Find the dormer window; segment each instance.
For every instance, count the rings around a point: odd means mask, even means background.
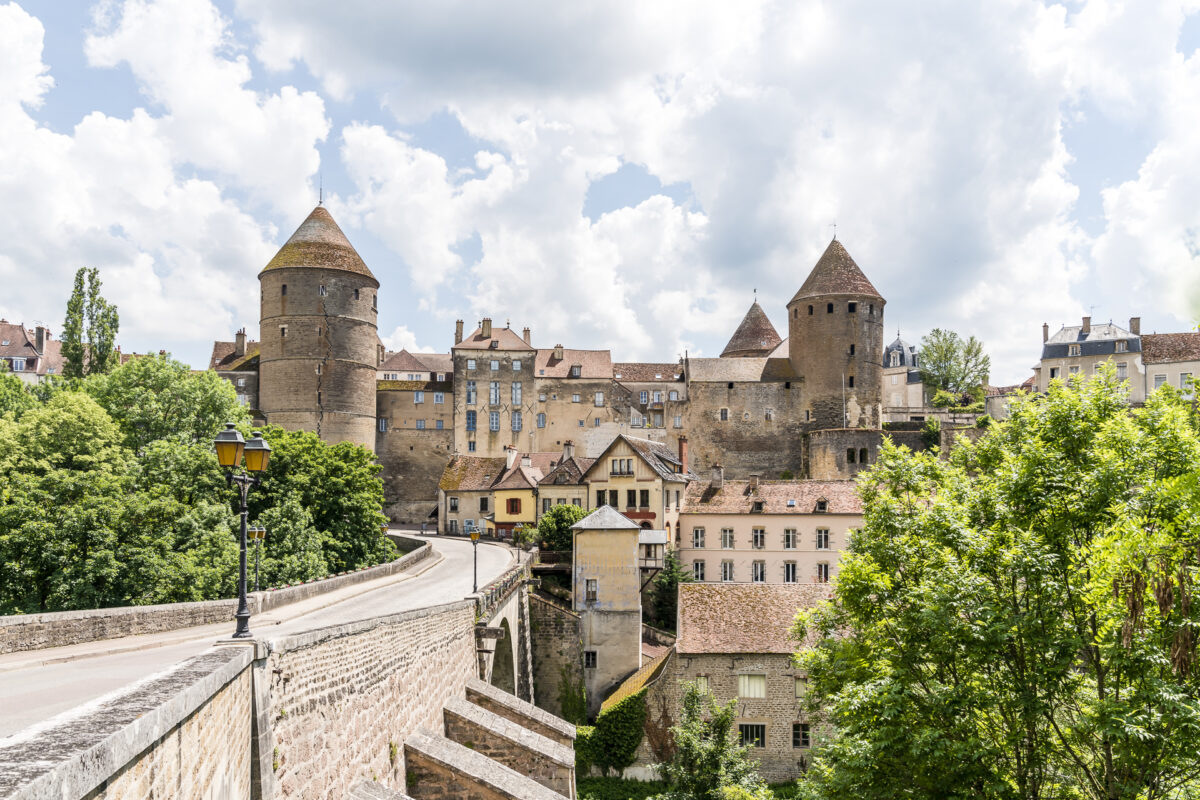
[[[1081,351],[1080,345],[1076,344],[1070,344],[1068,347],[1068,355],[1072,357],[1079,356]]]
[[[828,509],[828,503],[826,499],[822,498],[817,500],[815,509],[816,513],[827,513]]]
[[[900,353],[894,350],[890,355],[890,367],[896,367],[900,366]]]
[[[1115,344],[1115,348],[1116,352],[1121,353],[1127,352],[1127,341],[1123,340],[1118,340]]]
[[[569,373],[570,377],[575,378],[579,378],[581,375],[581,365],[572,365]]]

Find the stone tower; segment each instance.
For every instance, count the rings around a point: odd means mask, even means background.
[[[803,379],[803,407],[806,421],[813,429],[848,428],[880,428],[882,418],[883,299],[838,240],[833,239],[798,292],[787,305],[789,324],[789,359],[796,374]]]
[[[740,357],[766,357],[783,342],[760,305],[755,300],[721,354],[721,358]]]
[[[374,450],[376,417],[376,369],[378,364],[377,295],[379,284],[326,209],[318,205],[260,273],[260,408],[268,422],[287,428],[313,431],[329,443],[348,441]]]

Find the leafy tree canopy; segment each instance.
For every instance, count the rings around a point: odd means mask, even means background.
[[[588,512],[580,506],[563,504],[553,506],[542,516],[538,523],[538,537],[542,548],[548,551],[571,551],[573,547],[573,538],[571,526],[587,516]]]
[[[119,326],[118,308],[104,299],[100,293],[101,284],[97,268],[77,269],[72,294],[68,301],[61,340],[62,354],[64,358],[64,375],[69,378],[78,378],[105,372],[118,360],[114,348]]]
[[[26,411],[34,407],[38,402],[27,386],[22,380],[8,371],[7,362],[0,359],[0,417],[7,416],[12,419],[17,419]]]
[[[982,399],[981,388],[987,381],[990,370],[990,357],[984,353],[982,343],[973,336],[963,339],[955,332],[935,328],[920,341],[919,364],[922,380],[933,391],[942,390],[958,396],[970,395],[977,400]]]
[[[877,466],[860,479],[865,521],[843,557],[831,604],[802,616],[798,633],[817,635],[820,644],[802,654],[813,701],[827,712],[836,732],[819,753],[809,786],[820,797],[893,798],[1179,798],[1199,795],[1200,674],[1195,653],[1200,606],[1192,595],[1200,572],[1200,427],[1195,410],[1174,391],[1161,391],[1132,412],[1111,367],[1089,380],[1052,385],[1049,394],[1013,402],[1009,421],[993,425],[977,444],[960,443],[948,461],[885,444]]]

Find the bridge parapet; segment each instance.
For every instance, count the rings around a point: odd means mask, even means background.
[[[527,582],[531,576],[531,554],[525,551],[517,551],[518,562],[500,576],[480,589],[475,596],[476,610],[476,618],[478,622],[487,622],[493,619],[512,594]]]

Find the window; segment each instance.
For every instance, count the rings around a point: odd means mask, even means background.
[[[579,498],[572,498],[571,502],[574,506],[578,507],[582,507],[582,500]]]
[[[679,401],[679,395],[678,391],[673,390],[669,392],[668,397],[670,401]]]
[[[846,452],[846,460],[847,464],[856,464],[856,450],[853,448],[848,448]]]
[[[847,376],[847,388],[854,388],[855,384],[854,381],[854,377],[854,375]]]
[[[473,359],[467,359],[467,370],[476,370],[476,361]]]
[[[1051,367],[1049,372],[1049,376],[1051,380],[1059,377],[1060,372],[1060,368],[1056,367]]]
[[[448,510],[451,512],[457,512],[459,509],[459,502],[457,497],[448,497]]]
[[[765,537],[766,539],[765,529],[761,528],[754,528],[752,531],[752,545],[753,549],[765,549]]]
[[[1071,357],[1076,357],[1080,355],[1081,350],[1080,345],[1076,344],[1070,344],[1068,347],[1068,355]]]
[[[286,338],[287,334],[287,325],[279,325],[280,335],[281,338]]]
[[[650,504],[650,493],[648,489],[641,489],[639,492],[639,508],[649,508]]]
[[[449,531],[452,534],[457,535],[459,530],[459,520],[451,518],[448,523]]]
[[[851,356],[855,355],[855,344],[851,344],[849,347],[849,355],[852,355]]]
[[[639,402],[644,405],[649,402],[649,391],[641,391],[639,394]]]
[[[890,356],[889,366],[894,367],[900,366],[900,353],[897,351],[893,351]],[[893,382],[895,382],[895,376],[893,376]]]
[[[476,404],[477,397],[476,388],[476,381],[466,381],[466,405],[472,405]]]
[[[500,362],[497,360],[490,360],[490,371],[498,371],[500,368]]]
[[[438,431],[444,429],[444,421],[441,419],[437,419],[435,422],[435,427]]]
[[[419,390],[414,392],[414,404],[420,404],[424,403],[424,392]]]
[[[476,431],[477,427],[477,413],[473,410],[468,410],[466,413],[466,431]]]
[[[512,362],[512,371],[517,372],[521,371],[522,365],[522,361],[519,359],[514,359]]]
[[[702,582],[705,581],[705,561],[694,561],[692,565],[693,575],[693,579],[698,582]]]
[[[569,377],[574,378],[579,378],[581,375],[581,365],[573,365],[570,369],[569,373]]]
[[[425,419],[418,419],[415,423],[417,430],[425,430]]]
[[[816,513],[823,513],[827,512],[828,508],[828,504],[827,500],[823,499],[818,499],[816,505]]]
[[[1069,373],[1073,375],[1079,373],[1080,369],[1079,365],[1072,365],[1068,367]]]
[[[444,392],[435,392],[433,396],[433,400],[434,404],[444,404]]]
[[[593,427],[600,427],[602,421],[599,417],[595,417],[594,419],[593,417]]]
[[[507,513],[512,514],[517,514],[521,513],[521,498],[508,498],[506,506]]]
[[[809,304],[808,308],[808,312],[809,316],[814,314],[814,306]]]
[[[827,303],[827,313],[831,314],[834,313],[834,304],[832,303]]]
[[[734,532],[732,528],[723,528],[721,531],[721,545],[722,549],[734,549]]]
[[[808,724],[798,723],[793,723],[793,748],[810,748],[810,729]]]
[[[724,582],[732,582],[734,579],[734,566],[732,561],[725,560],[721,562],[721,580]]]
[[[489,431],[500,431],[500,416],[499,412],[494,411],[489,413]]]
[[[575,392],[572,396],[572,403],[581,403],[581,394]]]
[[[784,549],[796,549],[797,533],[795,529],[785,529],[783,537],[784,543]]]
[[[598,508],[605,505],[606,498],[606,494],[605,490],[596,490],[596,501],[595,505]]]
[[[817,564],[817,583],[829,583],[829,562],[821,562]]]
[[[499,405],[500,401],[500,384],[496,381],[489,382],[489,405]]]
[[[486,495],[479,498],[479,510],[481,514],[489,512],[489,499]]]
[[[765,724],[752,724],[744,723],[738,725],[740,739],[740,743],[743,747],[748,746],[759,748],[765,747]]]
[[[13,357],[11,360],[11,371],[25,371],[26,359],[23,357]]]
[[[360,290],[357,288],[353,290],[353,296],[355,300],[361,299],[360,298]]]
[[[1127,379],[1127,362],[1119,362],[1116,366],[1116,375],[1117,379],[1122,380]]]
[[[662,391],[655,391],[653,394],[653,403],[662,403]]]
[[[796,698],[803,698],[807,696],[808,682],[807,677],[799,676],[794,677],[794,694]]]
[[[439,372],[440,373],[436,373],[436,380],[439,382],[443,382],[446,380],[445,375],[445,373]]]
[[[729,417],[729,410],[726,408],[721,408],[719,412],[719,417],[720,421],[728,421]]]
[[[595,669],[597,666],[597,652],[593,650],[584,651],[584,667],[587,669]]]
[[[1185,398],[1190,399],[1192,394],[1192,384],[1191,386],[1192,373],[1185,372],[1180,374],[1179,383],[1179,388],[1184,394]]]
[[[773,409],[769,408],[765,410],[765,421],[773,421]]]
[[[476,452],[476,442],[473,440],[469,440],[467,443],[467,451],[470,453]]]
[[[538,413],[536,419],[536,423],[538,428],[546,428],[546,413]]]
[[[281,289],[281,296],[286,296],[287,294],[287,286],[286,284],[282,284]]]
[[[857,306],[856,302],[850,301],[852,302],[848,302],[848,306],[847,309],[848,313],[856,313]]]
[[[514,432],[522,430],[522,411],[513,411],[511,415],[511,427]]]
[[[693,680],[698,691],[706,694],[710,692],[708,676],[700,675],[702,676],[696,676]]]
[[[682,415],[674,415],[674,427],[678,429],[678,428],[682,428]]]
[[[829,550],[829,529],[819,528],[816,531],[816,549],[821,550]]]
[[[378,428],[379,432],[386,432],[388,429],[388,422],[387,418],[381,417],[378,420]]]
[[[323,297],[326,296],[326,289],[325,285],[321,284],[320,286],[319,284],[319,295]]]
[[[619,494],[618,490],[609,489],[608,493],[609,505],[615,508],[619,506]]]
[[[597,407],[604,407],[604,393],[601,391],[595,393],[594,398],[594,405]]]
[[[637,490],[631,489],[626,491],[627,497],[627,507],[636,507],[637,503]]]
[[[1156,390],[1166,383],[1167,377],[1165,374],[1157,374],[1153,376],[1153,388]]]
[[[596,602],[598,595],[598,579],[587,579],[585,586],[585,598],[586,602]]]
[[[1120,353],[1127,352],[1127,342],[1124,340],[1120,340],[1115,343],[1115,352]]]
[[[756,583],[761,583],[765,582],[765,561],[760,560],[752,561],[752,581]]]
[[[738,694],[739,698],[760,699],[765,698],[766,694],[766,678],[765,674],[738,674]]]
[[[514,382],[511,387],[511,393],[512,403],[519,406],[522,402],[522,382]]]
[[[788,561],[784,563],[784,583],[797,583],[797,566],[795,561]]]
[[[545,514],[550,510],[551,506],[551,498],[542,498],[542,513]]]
[[[858,459],[860,464],[867,464],[869,461],[869,452],[867,448],[859,448]]]

